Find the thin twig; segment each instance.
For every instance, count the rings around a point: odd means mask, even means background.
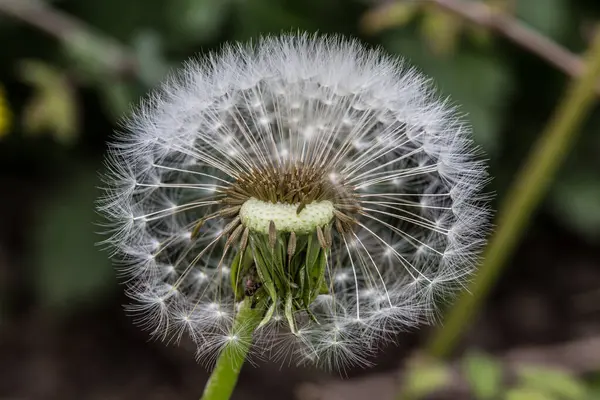
[[[476,25],[486,28],[510,40],[521,47],[543,59],[571,77],[577,77],[583,73],[583,63],[580,57],[548,38],[537,32],[509,14],[493,8],[483,2],[459,0],[397,0],[384,2],[379,6],[389,11],[400,2],[412,1],[420,3],[424,6],[432,6],[438,8]],[[380,10],[381,15],[388,14]]]
[[[568,75],[575,77],[580,75],[583,71],[584,66],[582,60],[576,55],[553,41],[527,26],[507,13],[496,10],[482,2],[478,2],[459,0],[421,0],[453,14],[473,23],[494,31],[509,39],[518,45],[554,65]]]
[[[112,39],[108,39],[81,21],[38,0],[0,0],[0,14],[4,14],[33,26],[65,43],[71,43],[78,38],[102,38],[102,40],[96,40],[95,44],[102,43],[100,50],[103,54],[97,54],[99,59],[107,59],[106,55],[110,55],[110,63],[105,63],[110,73],[120,77],[127,77],[134,76],[137,72],[137,63],[135,58],[126,47]]]

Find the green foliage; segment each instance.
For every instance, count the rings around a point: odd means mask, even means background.
[[[475,400],[589,400],[596,399],[595,393],[600,393],[600,379],[585,381],[567,372],[539,365],[520,365],[505,378],[505,367],[501,361],[488,354],[469,350],[464,357],[457,362],[460,367],[457,373],[452,371],[452,367],[444,362],[430,358],[418,357],[410,359],[407,363],[405,376],[399,389],[397,400],[414,400],[430,398],[428,396],[437,392],[442,393],[450,387],[451,383],[457,380],[463,380],[468,384],[469,392]],[[516,380],[512,377],[516,372]]]
[[[234,10],[232,38],[236,40],[243,40],[267,33],[277,33],[292,29],[302,29],[312,31],[319,29],[318,25],[314,24],[310,19],[301,14],[293,12],[290,7],[286,7],[286,2],[279,0],[260,0],[252,2],[244,1],[237,2]]]
[[[75,91],[64,71],[44,62],[36,60],[20,61],[19,68],[21,80],[32,87],[33,93],[26,104],[22,113],[23,128],[26,133],[34,135],[49,133],[58,141],[67,144],[73,142],[78,132],[78,123],[79,111],[75,96]]]
[[[585,400],[587,390],[585,384],[566,372],[539,366],[529,366],[527,367],[522,367],[518,372],[521,387],[525,390],[537,391],[541,394],[548,396],[547,398],[563,400]]]
[[[414,358],[408,364],[408,368],[398,400],[412,400],[421,399],[447,386],[451,381],[452,376],[449,367],[441,362],[436,360],[425,358]]]
[[[588,387],[588,400],[600,399],[600,372],[596,372],[590,379],[590,381]]]
[[[568,0],[521,0],[515,2],[515,14],[532,28],[546,35],[555,39],[560,40],[565,34],[569,25],[568,22],[570,17]]]
[[[364,15],[361,21],[361,29],[368,34],[374,34],[385,29],[405,26],[414,20],[417,16],[422,7],[418,2],[394,2],[385,7],[372,9]]]
[[[125,115],[130,111],[132,105],[141,95],[137,92],[138,86],[123,82],[114,82],[112,85],[100,86],[96,88],[98,90],[106,113],[116,121],[120,120]]]
[[[554,188],[551,199],[553,205],[556,210],[558,215],[566,224],[592,240],[600,238],[600,178],[597,172],[589,169],[574,171],[576,175],[571,175],[558,181]]]
[[[95,82],[106,82],[107,79],[111,79],[114,72],[126,59],[128,55],[118,42],[107,36],[89,32],[78,32],[71,35],[63,42],[63,50],[68,61],[75,63],[80,77],[88,81]]]
[[[233,0],[222,0],[218,1],[210,0],[173,0],[169,6],[167,16],[170,31],[174,33],[180,40],[180,44],[186,45],[197,43],[205,43],[216,39],[219,35],[234,2]]]
[[[0,83],[0,140],[4,136],[10,131],[12,124],[12,112],[6,98],[6,94],[4,88]]]
[[[41,207],[40,221],[36,225],[32,236],[36,242],[34,279],[39,300],[44,307],[59,309],[72,309],[88,302],[97,301],[112,291],[116,281],[113,269],[106,253],[102,252],[95,244],[100,238],[96,231],[100,229],[97,224],[99,217],[95,212],[94,203],[100,193],[97,187],[99,183],[95,169],[86,166],[78,171],[65,183],[63,188],[57,189],[48,203]]]
[[[461,33],[465,24],[462,19],[454,15],[448,13],[442,10],[430,9],[423,17],[420,25],[420,29],[423,39],[429,48],[437,55],[446,56],[454,53],[459,43]]]
[[[560,174],[559,178],[554,186],[549,198],[549,204],[559,219],[569,228],[592,241],[600,240],[600,190],[600,160],[597,155],[600,150],[600,138],[596,131],[600,119],[596,116],[588,126],[586,134],[573,151],[571,156]]]
[[[164,46],[164,40],[158,31],[151,30],[142,30],[134,36],[132,43],[132,47],[139,65],[139,78],[143,84],[149,87],[155,87],[167,74],[172,65],[166,58]]]
[[[400,32],[388,34],[383,40],[386,48],[407,58],[409,62],[417,66],[426,74],[433,77],[436,86],[446,96],[450,96],[453,103],[457,105],[462,113],[466,114],[466,119],[473,125],[473,132],[476,140],[488,153],[493,154],[497,151],[501,143],[499,135],[504,125],[501,117],[503,108],[511,92],[512,81],[509,70],[503,61],[487,51],[462,49],[441,59],[434,54],[417,39]]]
[[[74,14],[87,22],[99,32],[104,33],[123,43],[127,43],[137,31],[150,27],[159,30],[165,34],[169,33],[169,18],[172,0],[84,0],[69,0]],[[174,9],[182,15],[185,10]]]
[[[555,398],[534,389],[526,388],[514,388],[509,390],[504,398],[506,400],[556,400]]]
[[[482,400],[488,400],[497,398],[502,386],[503,375],[502,366],[497,360],[490,356],[479,352],[473,352],[467,354],[462,361],[463,371],[466,379],[469,383],[472,392],[477,399]]]

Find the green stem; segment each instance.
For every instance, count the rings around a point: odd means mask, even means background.
[[[237,337],[235,341],[229,344],[221,351],[215,367],[206,385],[201,400],[229,400],[234,390],[241,370],[251,345],[253,333],[263,318],[265,310],[263,306],[264,302],[260,302],[255,308],[251,308],[251,299],[247,298],[243,302],[237,314],[234,322],[233,331]]]
[[[505,197],[498,216],[498,228],[491,239],[484,255],[484,260],[475,279],[468,290],[460,295],[455,305],[449,312],[445,319],[445,325],[434,333],[426,349],[429,354],[438,357],[447,357],[452,350],[471,319],[475,314],[497,279],[507,259],[511,256],[533,213],[547,191],[559,167],[573,144],[582,123],[591,110],[595,102],[595,88],[600,76],[600,30],[596,35],[587,55],[585,72],[577,79],[572,84],[527,160],[516,180]]]

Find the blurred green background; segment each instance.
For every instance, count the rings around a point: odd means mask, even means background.
[[[16,18],[3,5],[20,0],[0,0],[0,372],[0,399],[179,399],[199,397],[207,376],[184,343],[178,348],[148,341],[147,334],[138,330],[120,307],[126,301],[106,254],[96,246],[99,217],[94,212],[105,144],[123,116],[138,99],[187,58],[215,50],[225,41],[246,40],[262,34],[294,30],[345,33],[404,57],[434,79],[442,94],[450,96],[472,122],[476,140],[488,154],[494,179],[490,187],[499,203],[532,144],[544,127],[570,79],[544,61],[490,31],[417,1],[389,3],[365,0],[51,0],[31,2],[34,11]],[[495,363],[516,349],[546,348],[600,338],[600,113],[598,108],[588,121],[519,248],[480,315],[473,322],[457,354],[472,354],[474,348],[494,355],[490,358],[481,355],[467,371],[467,381],[495,382]],[[600,3],[596,0],[480,0],[492,9],[512,16],[577,54],[585,50],[600,15]],[[262,364],[259,368],[245,367],[235,399],[377,398],[377,387],[363,398],[358,392],[335,396],[336,389],[320,397],[317,383],[308,391],[303,382],[320,382],[335,378],[318,371]],[[478,392],[435,396],[454,399],[482,398],[537,399],[596,399],[593,367],[580,368],[565,362],[566,369],[580,378],[568,380],[557,393],[523,389],[515,394]],[[383,349],[373,371],[350,370],[348,383],[377,374],[389,377],[419,345],[429,332],[425,330],[399,336],[399,346]],[[556,376],[535,376],[544,383],[560,381]],[[586,355],[600,360],[598,344]],[[477,371],[492,371],[478,379]],[[455,0],[466,4],[478,0]]]

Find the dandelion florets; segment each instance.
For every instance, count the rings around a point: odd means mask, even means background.
[[[440,101],[425,78],[398,59],[340,37],[296,35],[263,38],[255,44],[229,46],[201,61],[192,61],[155,91],[126,122],[124,131],[112,145],[108,159],[107,190],[98,208],[112,221],[110,243],[135,303],[130,308],[157,337],[178,340],[187,333],[198,345],[198,358],[209,363],[225,345],[231,346],[237,336],[235,317],[242,300],[265,310],[255,337],[254,354],[317,364],[333,368],[368,363],[368,355],[397,332],[434,319],[436,306],[449,298],[471,273],[487,232],[488,216],[487,201],[480,193],[487,179],[484,165],[471,142],[469,129],[447,102]]]

